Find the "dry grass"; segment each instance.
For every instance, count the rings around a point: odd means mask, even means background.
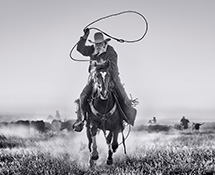
[[[114,156],[114,164],[110,166],[105,165],[107,150],[102,134],[100,134],[98,142],[100,157],[97,165],[94,169],[90,169],[88,166],[89,153],[87,147],[87,141],[85,133],[78,134],[74,133],[63,133],[56,135],[51,135],[47,134],[41,135],[31,135],[27,137],[13,136],[11,134],[6,137],[0,137],[0,145],[2,149],[0,149],[0,174],[18,174],[22,175],[33,174],[43,174],[48,175],[59,174],[61,175],[72,174],[95,174],[118,174],[122,175],[129,174],[134,174],[171,175],[178,174],[182,175],[189,174],[198,175],[211,174],[215,173],[215,134],[212,130],[195,133],[188,131],[184,132],[158,133],[148,133],[144,131],[133,131],[126,142],[128,155],[124,155],[122,145]]]

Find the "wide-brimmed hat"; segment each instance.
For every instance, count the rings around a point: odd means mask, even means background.
[[[112,39],[108,38],[104,39],[104,37],[102,33],[100,32],[98,32],[94,34],[94,41],[89,40],[90,42],[95,44],[99,43],[106,42],[110,41]]]

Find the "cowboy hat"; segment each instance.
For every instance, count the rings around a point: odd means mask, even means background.
[[[94,34],[94,42],[90,40],[89,39],[90,42],[95,44],[99,43],[106,42],[110,41],[112,39],[108,38],[104,39],[104,37],[102,33],[100,32],[98,32]]]

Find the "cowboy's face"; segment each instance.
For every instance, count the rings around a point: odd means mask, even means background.
[[[105,47],[105,42],[100,42],[102,43],[95,43],[95,48],[98,52],[103,48]]]

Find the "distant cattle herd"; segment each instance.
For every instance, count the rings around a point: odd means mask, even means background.
[[[143,130],[147,130],[149,132],[158,132],[162,131],[167,132],[171,130],[179,130],[183,131],[181,130],[196,131],[200,131],[200,127],[205,123],[195,123],[193,122],[190,126],[186,127],[184,127],[184,126],[180,124],[176,124],[172,126],[173,125],[159,124],[153,124],[149,123],[147,126],[143,127],[142,128]],[[141,130],[141,127],[140,129]]]
[[[145,126],[142,125],[142,126],[137,129],[142,130],[140,129],[144,130],[147,130],[149,132],[155,132],[164,131],[164,132],[172,130],[186,130],[188,129],[194,131],[200,131],[201,126],[206,123],[201,123],[191,122],[183,116],[180,121],[179,123],[173,125],[169,125],[163,124],[158,123],[156,117],[154,117],[150,120],[149,120],[147,125]]]
[[[0,129],[3,128],[16,129],[14,128],[20,127],[31,130],[37,131],[40,133],[48,132],[51,131],[55,132],[59,132],[63,130],[72,131],[73,129],[72,125],[73,127],[74,120],[70,120],[64,121],[54,119],[52,122],[46,122],[42,120],[28,121],[30,120],[20,120],[9,122],[0,122]]]
[[[53,119],[51,122],[47,122],[42,120],[36,120],[32,121],[28,120],[20,120],[9,122],[0,122],[0,129],[8,128],[13,130],[17,128],[18,127],[24,128],[30,131],[32,130],[37,132],[40,133],[53,132],[57,133],[61,131],[66,131],[70,132],[73,131],[73,125],[75,121],[76,120],[68,120],[62,121],[57,119]],[[147,125],[140,125],[142,126],[135,128],[138,130],[146,130],[149,132],[169,131],[173,129],[178,130],[185,130],[189,128],[193,130],[194,131],[199,131],[201,126],[205,123],[196,123],[192,122],[192,124],[190,125],[187,124],[191,122],[183,116],[179,124],[176,124],[172,126],[163,124],[159,124],[158,125],[157,120],[154,116],[153,119],[149,121]]]

